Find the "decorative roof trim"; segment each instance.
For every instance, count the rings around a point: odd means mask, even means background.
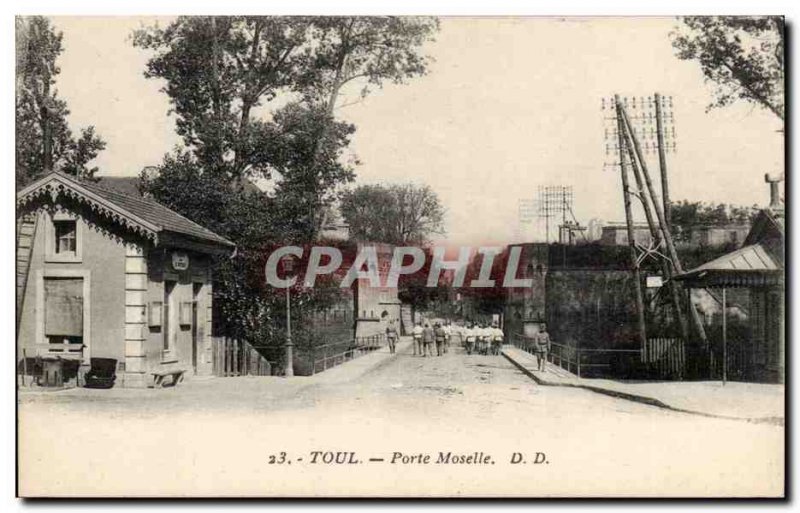
[[[157,242],[158,234],[161,228],[123,209],[83,187],[76,179],[60,172],[52,172],[17,193],[16,205],[18,209],[24,207],[33,201],[42,197],[49,196],[54,204],[60,196],[66,197],[87,205],[92,211],[121,225],[137,234]]]

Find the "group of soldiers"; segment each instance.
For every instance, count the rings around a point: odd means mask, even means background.
[[[412,330],[413,344],[413,354],[425,357],[433,355],[434,345],[437,357],[448,353],[453,337],[458,336],[462,345],[468,354],[499,355],[504,339],[504,333],[496,323],[467,322],[462,325],[454,326],[447,320],[442,322],[435,322],[431,325],[431,321],[418,321]],[[549,335],[544,325],[540,325],[538,333],[533,336],[533,347],[539,370],[544,371],[551,343]],[[386,328],[386,333],[390,352],[395,354],[397,341],[399,337],[399,328],[393,319]]]
[[[441,322],[418,322],[412,330],[414,355],[427,356],[433,356],[434,345],[437,356],[441,356],[449,352],[452,340],[457,336],[468,354],[499,355],[504,336],[503,331],[495,324],[467,323],[463,325],[453,325],[448,321]]]
[[[503,343],[504,333],[496,324],[473,323],[469,322],[460,329],[462,339],[462,343],[467,353],[471,355],[475,353],[485,355],[499,355],[501,347]]]
[[[433,347],[435,344],[436,356],[441,356],[449,352],[451,341],[456,331],[449,321],[443,322],[434,322],[432,326],[430,321],[426,321],[423,328],[423,322],[418,321],[412,330],[413,344],[413,353],[424,357],[433,356]]]

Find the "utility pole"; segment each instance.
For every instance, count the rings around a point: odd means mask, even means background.
[[[637,186],[638,196],[641,202],[650,231],[653,240],[656,247],[660,246],[661,235],[653,216],[643,181],[641,172],[637,164],[632,141],[633,134],[627,133],[625,139],[625,144]],[[661,269],[664,279],[670,281],[671,297],[677,321],[685,341],[689,336],[688,326],[683,315],[680,299],[680,292],[676,283],[670,280],[673,274],[670,266],[664,258],[659,258]]]
[[[615,96],[618,131],[620,165],[620,170],[629,247],[634,285],[639,337],[640,337],[641,347],[645,347],[647,338],[643,296],[641,288],[641,279],[635,244],[635,234],[631,209],[629,183],[625,164],[624,149],[626,144],[624,134],[624,124],[622,110],[622,105],[617,94]]]
[[[722,382],[724,386],[727,381],[727,303],[726,292],[727,288],[723,286],[722,291],[722,353],[723,351],[722,360]]]
[[[562,213],[562,221],[561,226],[564,227],[566,226],[566,215],[567,207],[566,188],[562,186],[562,203],[561,207]],[[561,240],[562,248],[562,267],[566,269],[567,251],[567,241]],[[559,228],[559,233],[560,235],[564,228]],[[559,237],[563,239],[563,236]]]
[[[285,377],[294,377],[293,364],[293,345],[291,331],[291,301],[290,288],[288,285],[285,289],[286,313],[286,332],[285,355]],[[285,273],[288,277],[293,272],[294,264],[291,256],[287,255],[281,258],[281,262]]]
[[[641,170],[661,228],[662,235],[666,244],[673,267],[678,274],[683,272],[682,266],[674,245],[669,229],[666,223],[663,211],[660,207],[643,155],[637,139],[634,135],[624,107],[617,101],[618,112],[625,127],[630,135]],[[699,314],[689,299],[688,309],[693,320],[694,327],[701,342],[703,347],[707,347],[707,338]]]
[[[666,153],[664,145],[664,126],[662,106],[662,96],[658,93],[654,94],[656,118],[657,142],[661,179],[663,207],[667,224],[667,227],[671,228],[671,207],[669,195],[669,190],[666,157]]]

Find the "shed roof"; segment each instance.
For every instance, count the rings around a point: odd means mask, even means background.
[[[676,280],[689,282],[696,286],[745,286],[772,285],[780,282],[783,274],[783,267],[779,260],[773,257],[759,242],[758,243],[746,246],[705,263],[698,267],[675,277]]]
[[[723,270],[764,271],[772,271],[781,270],[781,266],[778,261],[771,256],[760,243],[746,246],[703,264],[691,271],[696,272],[712,270]]]
[[[154,240],[161,234],[176,234],[220,247],[233,249],[236,245],[227,239],[182,216],[176,212],[151,199],[133,195],[59,172],[52,172],[17,193],[17,206],[21,207],[42,196],[50,196],[54,200],[61,194],[85,203],[100,214],[111,218],[138,233]]]

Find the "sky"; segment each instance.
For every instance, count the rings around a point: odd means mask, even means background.
[[[489,245],[519,241],[518,201],[535,197],[539,185],[568,185],[574,189],[574,214],[583,225],[591,218],[623,222],[624,218],[619,170],[606,167],[602,98],[616,94],[644,96],[658,92],[673,98],[678,151],[668,155],[671,198],[748,205],[766,205],[769,197],[763,174],[783,171],[783,125],[772,113],[745,103],[706,112],[713,88],[704,82],[698,63],[676,59],[668,36],[678,23],[674,18],[442,18],[441,32],[424,50],[435,59],[428,74],[402,85],[387,85],[359,103],[340,108],[336,115],[358,127],[350,148],[362,163],[356,170],[356,184],[411,182],[433,186],[446,210],[446,233],[439,241],[448,245]],[[145,166],[157,164],[179,142],[161,82],[142,77],[148,53],[131,46],[130,32],[137,27],[154,22],[153,18],[55,17],[52,21],[64,34],[65,50],[59,61],[62,72],[56,87],[71,109],[70,122],[75,129],[92,123],[108,145],[95,162],[103,176],[134,176]],[[521,236],[527,240],[544,239],[544,225],[531,226]],[[657,161],[648,162],[652,174],[658,175]],[[644,221],[638,208],[634,216]]]

